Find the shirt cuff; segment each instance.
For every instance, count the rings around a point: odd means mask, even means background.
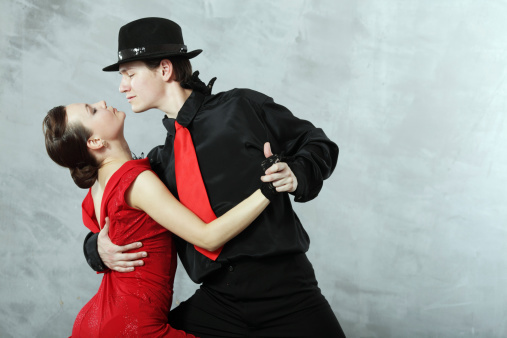
[[[299,202],[305,202],[304,196],[305,194],[305,188],[306,182],[304,173],[304,169],[302,165],[296,161],[294,157],[290,157],[285,159],[285,161],[297,179],[298,185],[295,191],[289,193],[294,196],[294,201]]]
[[[100,257],[98,252],[97,243],[98,233],[90,232],[86,237],[84,242],[83,249],[86,260],[90,267],[95,271],[99,273],[109,270]]]

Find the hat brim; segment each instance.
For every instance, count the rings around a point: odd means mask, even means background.
[[[113,71],[118,71],[120,65],[126,63],[134,61],[138,61],[154,59],[166,57],[181,57],[189,59],[193,58],[200,54],[203,51],[200,49],[185,53],[177,53],[179,54],[163,52],[158,53],[144,54],[140,55],[127,59],[119,61],[116,63],[106,67],[101,70],[108,72]]]

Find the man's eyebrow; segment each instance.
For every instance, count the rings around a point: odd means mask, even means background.
[[[119,74],[121,75],[131,69],[131,67],[127,67],[129,68],[123,68],[119,70]]]
[[[91,113],[92,109],[90,105],[89,104],[85,104],[85,107],[88,112]]]

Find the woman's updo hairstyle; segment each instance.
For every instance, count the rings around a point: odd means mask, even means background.
[[[59,165],[70,169],[71,175],[76,185],[84,189],[90,188],[96,181],[98,174],[99,164],[93,155],[88,151],[87,142],[91,136],[92,132],[79,123],[68,124],[66,110],[65,106],[57,106],[49,111],[43,121],[43,132],[45,136],[45,143],[48,154],[53,161]]]

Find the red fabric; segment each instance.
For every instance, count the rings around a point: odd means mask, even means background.
[[[210,205],[208,197],[201,174],[195,150],[190,133],[187,128],[183,127],[179,123],[175,121],[175,130],[176,130],[174,142],[175,172],[177,189],[180,202],[197,215],[207,224],[217,218]],[[212,252],[194,245],[196,250],[212,260],[216,260],[220,253],[223,247]]]
[[[76,317],[71,337],[195,337],[168,325],[168,315],[171,307],[173,291],[173,282],[177,264],[175,247],[173,241],[172,234],[153,220],[143,211],[131,208],[125,201],[125,193],[140,173],[151,168],[148,159],[127,161],[108,181],[102,199],[100,218],[102,226],[107,215],[110,219],[109,236],[114,244],[123,245],[138,241],[143,242],[143,247],[129,252],[148,251],[148,257],[144,258],[144,266],[136,267],[134,272],[122,273],[111,270],[104,273],[98,292],[83,308]],[[83,202],[83,219],[87,228],[95,232],[99,231],[92,197],[90,191]]]

